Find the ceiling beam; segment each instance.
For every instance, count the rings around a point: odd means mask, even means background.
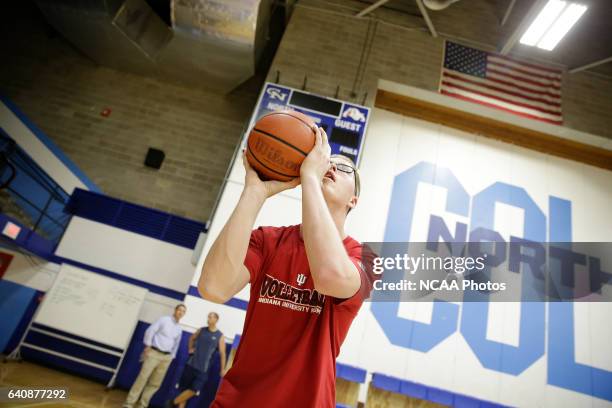
[[[423,17],[424,18],[430,32],[433,37],[437,37],[439,35],[438,34],[431,20],[426,8],[425,7],[422,0],[416,0],[416,2]]]
[[[522,36],[544,6],[547,0],[536,0],[521,21],[508,38],[504,42],[499,49],[500,54],[507,55]]]
[[[511,14],[516,2],[516,0],[510,0],[508,7],[507,7],[503,17],[500,24],[502,25],[500,26],[504,26],[508,19],[510,15]]]
[[[569,69],[569,73],[574,73],[582,71],[588,69],[610,62],[612,62],[612,56],[606,58],[589,63],[584,65]]]
[[[356,17],[362,17],[366,15],[372,11],[378,8],[388,2],[390,0],[380,0],[365,8],[356,14]]]

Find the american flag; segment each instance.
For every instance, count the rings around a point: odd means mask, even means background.
[[[445,46],[445,53],[439,90],[442,94],[496,108],[525,117],[555,124],[562,124],[561,99],[561,71],[529,63],[520,62],[510,58],[474,49],[446,41]]]

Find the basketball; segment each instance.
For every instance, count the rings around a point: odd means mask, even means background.
[[[271,180],[288,181],[299,176],[301,164],[314,145],[315,141],[315,132],[316,126],[313,120],[307,116],[299,112],[291,110],[285,110],[270,113],[260,118],[251,129],[247,143],[246,153],[248,162],[258,173],[263,180]]]

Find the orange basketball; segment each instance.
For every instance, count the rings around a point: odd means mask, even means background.
[[[306,156],[313,148],[315,141],[315,132],[316,126],[313,120],[300,112],[289,110],[284,110],[270,113],[260,118],[251,130],[247,143],[246,155],[250,164],[259,174],[262,179],[270,179],[282,181],[287,181],[299,176],[301,164]]]

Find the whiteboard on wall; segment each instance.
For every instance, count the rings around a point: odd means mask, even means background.
[[[75,335],[107,345],[123,349],[127,348],[137,323],[141,306],[145,298],[147,290],[140,287],[97,274],[68,264],[62,264],[60,271],[51,289],[47,292],[41,305],[34,319],[35,323],[47,326]]]

